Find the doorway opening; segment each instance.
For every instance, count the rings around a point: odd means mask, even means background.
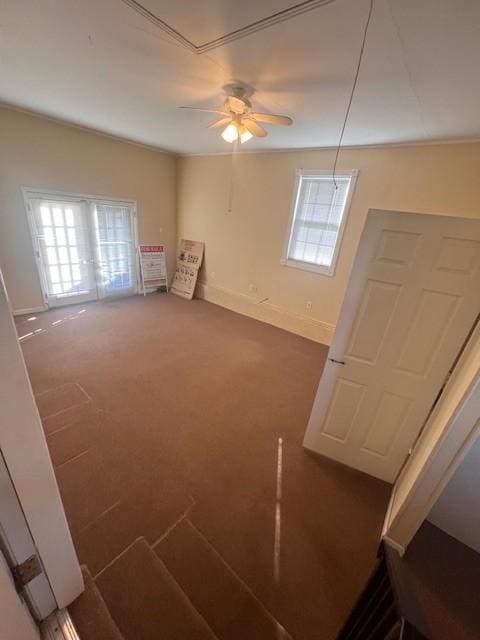
[[[25,202],[40,281],[45,303],[49,308],[110,297],[136,293],[138,289],[136,210],[135,202],[110,200],[73,194],[24,190]]]

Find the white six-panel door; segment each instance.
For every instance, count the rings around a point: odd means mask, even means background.
[[[431,215],[374,211],[369,213],[359,246],[334,338],[309,421],[304,443],[307,448],[387,481],[393,481],[428,414],[480,310],[480,221]]]

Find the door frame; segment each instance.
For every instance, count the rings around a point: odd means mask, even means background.
[[[8,637],[14,640],[40,640],[40,633],[29,613],[16,592],[7,563],[0,552],[0,599],[2,606],[2,610],[0,618],[0,637]]]
[[[38,557],[38,552],[13,483],[3,452],[0,448],[0,484],[1,488],[0,527],[0,551],[11,570],[34,555]],[[56,602],[45,571],[44,570],[26,585],[20,594],[21,599],[25,602],[35,619],[40,620],[45,619],[50,613],[56,609]]]
[[[385,518],[382,534],[382,538],[402,555],[424,521],[445,487],[474,443],[480,436],[480,419],[478,413],[480,402],[480,323],[478,323],[451,375],[410,456],[395,482]]]
[[[3,377],[0,387],[0,405],[2,409],[2,419],[0,423],[0,440],[4,459],[29,529],[55,599],[58,608],[63,608],[72,602],[84,589],[82,576],[55,476],[40,418],[20,346],[5,286],[0,271],[0,359],[10,374]]]
[[[130,199],[80,193],[22,186],[21,190],[29,229],[33,252],[42,296],[44,310],[50,308],[48,304],[47,289],[40,251],[36,235],[36,226],[32,209],[30,205],[30,199],[40,199],[64,201],[69,200],[86,204],[88,217],[90,218],[93,204],[95,203],[125,206],[130,207],[132,212],[132,233],[134,248],[133,262],[135,266],[135,274],[134,293],[138,294],[140,290],[140,282],[138,260],[138,234],[137,201]],[[96,272],[96,248],[92,243],[92,251],[94,255],[95,268]],[[90,240],[92,242],[92,230],[89,225],[88,231]],[[72,297],[71,304],[76,304],[76,300]]]

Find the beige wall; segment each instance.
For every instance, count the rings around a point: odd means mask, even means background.
[[[14,310],[36,307],[43,304],[21,191],[24,186],[137,200],[139,242],[166,242],[170,269],[174,266],[176,242],[176,169],[174,156],[97,134],[5,108],[0,109],[0,263]]]
[[[22,185],[137,200],[140,242],[166,242],[168,251],[169,269],[173,268],[178,224],[178,236],[206,241],[206,258],[198,293],[205,298],[321,341],[329,343],[336,322],[356,247],[368,208],[377,208],[480,217],[480,143],[352,150],[341,151],[339,169],[360,169],[335,276],[330,277],[280,265],[295,176],[296,168],[331,169],[333,158],[332,151],[289,152],[239,155],[205,156],[178,158],[177,165],[173,156],[9,109],[0,108],[0,262],[14,309],[32,308],[42,304],[41,295],[21,192]],[[233,209],[228,211],[233,166]],[[313,302],[311,312],[306,307],[307,301]],[[249,290],[253,283],[258,291]]]
[[[480,143],[349,150],[341,151],[339,169],[360,169],[335,275],[330,277],[280,265],[291,201],[296,168],[331,169],[333,160],[333,151],[290,152],[237,155],[232,165],[231,156],[193,156],[180,158],[178,162],[178,236],[206,242],[206,255],[202,278],[206,285],[199,287],[200,296],[323,342],[329,342],[336,322],[362,227],[369,208],[480,217]],[[233,208],[230,214],[228,208],[232,166],[233,170]],[[259,287],[255,294],[249,290],[250,283]],[[311,312],[306,309],[307,301],[313,302]]]

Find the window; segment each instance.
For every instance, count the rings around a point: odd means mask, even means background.
[[[357,173],[356,171],[343,172],[336,175],[337,189],[333,183],[332,171],[298,171],[294,197],[285,250],[282,263],[288,265],[329,275],[333,275],[344,226]]]

